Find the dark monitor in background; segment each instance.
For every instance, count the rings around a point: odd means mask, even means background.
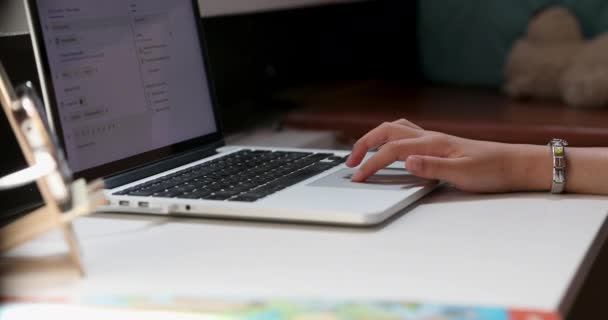
[[[374,79],[404,82],[414,82],[419,81],[417,31],[417,1],[389,0],[364,1],[332,0],[280,0],[275,1],[259,0],[200,0],[213,74],[221,107],[223,123],[228,134],[246,128],[252,124],[263,120],[264,115],[279,115],[293,107],[290,102],[279,99],[277,93],[293,88],[336,82],[344,82]],[[249,10],[256,4],[267,4],[255,10]],[[210,17],[205,14],[205,8],[209,9]]]

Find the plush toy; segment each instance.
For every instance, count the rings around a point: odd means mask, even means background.
[[[524,37],[516,41],[508,57],[505,69],[505,90],[510,96],[518,98],[536,98],[560,100],[570,105],[580,107],[608,107],[608,33],[599,36],[589,41],[584,38],[578,19],[567,9],[559,6],[549,8],[542,11],[533,18]]]

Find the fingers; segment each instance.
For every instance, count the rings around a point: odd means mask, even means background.
[[[418,126],[415,128],[410,126],[393,123],[385,123],[370,132],[360,139],[357,142],[354,146],[350,156],[346,163],[350,167],[355,167],[361,163],[368,151],[376,148],[386,143],[391,141],[417,137],[422,133]],[[398,120],[402,122],[407,120]]]
[[[457,167],[459,159],[452,159],[427,156],[409,156],[406,161],[406,167],[409,172],[414,175],[423,178],[435,180],[443,180],[447,181],[451,180],[451,177],[459,173],[459,169]]]
[[[413,123],[406,119],[401,119],[396,121],[395,121],[392,123],[399,125],[411,127],[411,128],[419,130],[423,130],[421,127]]]
[[[388,143],[380,150],[364,163],[356,173],[352,176],[352,181],[357,182],[362,182],[378,171],[385,168],[393,163],[397,161],[405,161],[410,155],[418,155],[441,156],[443,153],[442,146],[430,137],[421,137],[423,138],[401,140]]]

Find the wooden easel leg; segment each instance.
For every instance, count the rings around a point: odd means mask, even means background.
[[[3,239],[0,243],[0,252],[5,252],[14,248],[40,235],[57,227],[56,222],[52,215],[48,206],[44,206],[27,215],[11,224],[0,229],[0,239]]]
[[[66,223],[61,220],[61,214],[51,206],[47,205],[27,215],[11,224],[0,229],[0,252],[6,252],[43,234],[59,227],[63,234],[63,237],[67,243],[69,251],[68,256],[73,268],[77,270],[80,276],[85,275],[80,253],[81,253],[73,227],[71,223]]]
[[[65,240],[68,244],[69,249],[69,253],[68,253],[73,265],[78,271],[80,276],[83,277],[85,276],[85,273],[81,257],[81,249],[74,231],[73,227],[71,223],[63,225],[63,233]]]

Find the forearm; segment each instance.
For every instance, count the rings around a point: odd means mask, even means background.
[[[567,158],[567,176],[566,191],[571,193],[592,194],[597,194],[608,195],[608,148],[568,148],[566,156]]]
[[[512,171],[510,174],[513,179],[511,183],[513,191],[548,191],[551,189],[552,173],[552,157],[548,146],[530,145],[508,145],[511,162],[511,167]]]
[[[608,195],[608,148],[567,148],[566,155],[567,164],[566,173],[566,192],[570,193],[589,194],[597,194]],[[548,146],[513,145],[513,152],[516,158],[513,162],[514,171],[513,174],[514,179],[513,188],[516,191],[549,191],[551,188],[553,159]]]

